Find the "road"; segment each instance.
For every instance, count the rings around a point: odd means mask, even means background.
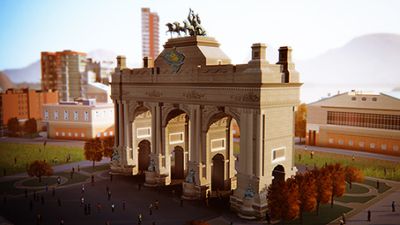
[[[338,154],[353,156],[352,155],[361,157],[378,159],[383,160],[395,162],[399,163],[400,161],[400,157],[373,153],[357,151],[355,151],[344,149],[330,148],[326,147],[312,146],[307,146],[307,150],[311,150],[321,152],[335,153]],[[296,143],[295,148],[305,149],[305,145],[297,145]]]

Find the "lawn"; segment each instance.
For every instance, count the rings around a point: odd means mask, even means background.
[[[337,198],[334,199],[337,201],[343,202],[345,203],[349,203],[353,202],[358,203],[363,203],[367,202],[372,199],[376,197],[377,196],[371,195],[373,196],[344,196]]]
[[[296,148],[295,151],[296,156],[295,159],[295,163],[298,165],[305,165],[311,167],[315,165],[318,167],[324,166],[326,162],[327,164],[334,163],[340,163],[344,166],[350,165],[358,168],[362,170],[365,176],[367,176],[386,179],[400,181],[400,164],[394,162],[376,159],[368,158],[356,157],[354,161],[352,160],[352,156],[338,154],[332,153],[319,152],[315,151],[313,159],[311,159],[309,150],[306,151],[302,149]],[[299,154],[301,155],[301,159],[299,159]]]
[[[8,175],[14,174],[22,172],[26,172],[26,168],[28,164],[35,160],[45,160],[52,165],[66,164],[66,159],[69,153],[71,159],[69,162],[81,161],[85,159],[84,158],[83,150],[81,147],[61,146],[57,146],[47,145],[44,150],[44,146],[41,144],[29,144],[7,143],[0,143],[0,175],[3,176],[3,170],[6,169],[7,176]]]
[[[386,184],[387,183],[380,182],[378,193],[382,193],[385,192],[391,188],[391,187]],[[372,187],[376,188],[376,183],[378,183],[374,180],[365,179],[364,182],[364,184],[368,185]]]
[[[108,170],[110,169],[110,164],[108,163],[102,165],[98,165],[93,168],[92,166],[83,168],[81,168],[81,170],[89,173],[93,173],[101,171]]]
[[[317,217],[316,212],[308,213],[304,213],[303,220],[303,224],[306,225],[323,225],[327,224],[335,219],[339,217],[344,213],[348,212],[352,209],[347,207],[336,205],[334,205],[332,209],[329,204],[323,204],[325,205],[321,205],[320,209],[319,214]],[[289,225],[301,224],[300,220],[296,218],[296,220],[288,222],[285,222],[286,225],[291,224]]]
[[[352,188],[351,190],[348,183],[346,183],[346,188],[345,193],[354,194],[361,194],[368,193],[369,189],[363,186],[356,184],[358,183],[354,183],[352,184]]]

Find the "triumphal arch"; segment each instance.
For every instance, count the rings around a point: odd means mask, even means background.
[[[294,112],[299,102],[299,76],[291,59],[291,48],[282,46],[279,50],[279,62],[269,63],[266,58],[266,44],[252,44],[251,49],[251,59],[247,64],[233,65],[214,38],[196,35],[170,39],[165,43],[163,52],[154,60],[144,57],[143,68],[128,69],[123,55],[117,58],[118,64],[112,77],[112,96],[115,106],[115,143],[113,159],[111,166],[113,172],[131,175],[145,174],[145,186],[168,185],[175,181],[181,181],[183,188],[182,197],[186,199],[200,199],[206,197],[209,192],[230,192],[231,208],[242,217],[251,219],[263,215],[267,209],[266,190],[273,179],[289,177],[296,172],[293,162]]]

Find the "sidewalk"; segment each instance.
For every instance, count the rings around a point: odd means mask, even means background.
[[[53,172],[56,173],[66,171],[71,171],[74,166],[75,170],[76,170],[79,164],[80,169],[81,168],[92,166],[93,162],[92,161],[84,160],[86,161],[81,161],[72,163],[59,165],[57,166],[53,166]],[[0,177],[0,182],[5,181],[12,180],[17,178],[21,178],[28,177],[28,175],[25,171],[24,173],[21,173],[3,177]],[[106,164],[110,162],[110,159],[104,157],[101,162],[96,162],[95,165],[102,165]]]
[[[385,155],[381,154],[366,152],[349,150],[345,149],[330,148],[326,147],[312,146],[308,146],[307,144],[307,150],[311,150],[321,152],[334,153],[339,154],[352,156],[352,155],[360,157],[371,158],[383,160],[396,162],[400,163],[400,157],[396,156]],[[295,144],[295,148],[305,149],[305,145],[301,145]]]

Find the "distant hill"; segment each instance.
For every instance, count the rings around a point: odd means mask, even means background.
[[[399,65],[400,59],[400,35],[394,34],[380,33],[361,36],[352,40],[342,47],[334,49],[309,60],[297,62],[297,69],[301,74],[301,80],[305,83],[337,85],[335,84],[380,85],[393,85],[393,88],[400,85],[400,69]]]
[[[0,71],[0,89],[4,91],[10,88],[16,87],[15,86],[12,82],[7,75]]]
[[[36,83],[40,82],[41,72],[40,64],[40,60],[39,60],[27,66],[22,68],[12,69],[7,69],[3,71],[2,72],[6,74],[10,79],[12,82],[17,83],[27,82],[32,83]]]

